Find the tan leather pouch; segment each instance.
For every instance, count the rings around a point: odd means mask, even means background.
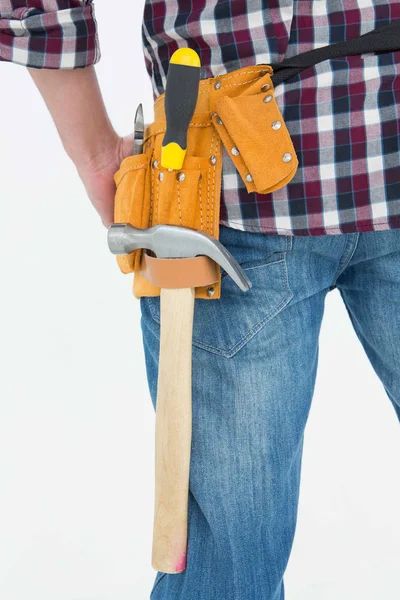
[[[114,177],[117,189],[116,192],[114,206],[114,219],[115,223],[126,223],[138,228],[144,228],[148,227],[150,210],[149,196],[150,190],[150,178],[151,174],[150,165],[151,154],[147,153],[128,157],[121,163],[120,168]],[[141,250],[137,250],[129,255],[121,255],[117,256],[118,265],[124,274],[136,271],[140,268]]]
[[[149,207],[148,227],[160,224],[176,225],[206,232],[218,239],[219,234],[220,196],[222,165],[221,142],[213,126],[208,113],[195,115],[188,131],[188,144],[186,158],[180,171],[169,171],[161,166],[161,148],[166,126],[160,102],[155,108],[155,122],[146,130],[144,147],[147,151],[151,151],[150,186],[146,201]],[[148,281],[141,272],[136,271],[133,290],[135,297],[160,295],[160,289]],[[220,269],[217,269],[218,279],[210,291],[209,286],[196,287],[195,294],[196,298],[215,299],[220,297]]]
[[[144,228],[160,224],[178,225],[210,233],[214,238],[219,239],[219,227],[222,169],[222,143],[229,153],[249,192],[269,193],[285,185],[295,174],[298,164],[292,142],[275,100],[271,79],[272,69],[267,65],[259,65],[201,81],[196,109],[188,131],[187,153],[182,169],[178,172],[161,168],[161,148],[166,128],[164,105],[165,95],[159,96],[154,107],[154,122],[146,128],[142,154],[125,159],[115,177],[117,188],[115,200],[115,223],[127,222],[135,227]],[[161,289],[149,282],[141,271],[143,251],[138,250],[128,256],[118,256],[118,263],[123,273],[134,272],[134,295],[138,298],[145,296],[158,296]],[[221,274],[218,266],[217,271],[218,281],[210,286],[196,286],[195,298],[216,299],[220,297]],[[272,98],[265,102],[266,97]]]
[[[225,147],[240,174],[248,192],[255,192],[265,194],[272,192],[286,185],[294,176],[298,167],[298,161],[292,141],[274,96],[274,90],[269,71],[259,79],[241,90],[239,95],[222,95],[215,103],[215,112],[213,116],[213,121]]]

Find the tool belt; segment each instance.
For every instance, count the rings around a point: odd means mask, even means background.
[[[275,99],[275,87],[295,76],[305,69],[326,60],[371,52],[384,52],[400,50],[400,19],[355,39],[319,48],[285,60],[277,64],[245,67],[218,77],[201,80],[197,105],[188,132],[187,154],[182,168],[178,173],[161,167],[161,147],[166,128],[164,93],[156,100],[154,108],[154,122],[146,128],[142,154],[126,157],[115,176],[116,190],[114,219],[116,223],[128,223],[134,227],[145,228],[160,224],[176,225],[195,229],[219,238],[220,200],[222,177],[222,147],[230,155],[249,193],[254,192],[265,194],[273,192],[289,183],[296,173],[298,162],[292,141]],[[135,272],[134,293],[136,297],[160,295],[161,280],[149,281],[149,263],[151,259],[139,249],[127,256],[117,256],[118,264],[123,273]],[[197,298],[216,299],[220,297],[221,273],[217,266],[213,285],[197,286],[195,293]],[[201,275],[207,268],[205,261],[193,259],[192,267],[195,281],[202,282]],[[168,274],[164,272],[164,281]]]

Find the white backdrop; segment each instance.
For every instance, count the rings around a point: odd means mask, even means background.
[[[146,381],[137,301],[131,296],[131,278],[120,274],[106,246],[106,234],[87,199],[75,169],[65,155],[45,107],[24,68],[2,63],[0,78],[0,187],[1,209],[0,268],[0,599],[10,600],[148,600],[154,574],[150,564],[153,502],[153,460],[154,416]],[[337,292],[329,294],[321,338],[320,366],[315,397],[307,432],[298,530],[287,576],[287,600],[399,600],[400,523],[399,430],[393,409],[356,339]],[[132,130],[136,104],[144,101],[147,123],[152,117],[152,95],[141,54],[140,26],[142,2],[119,0],[118,10],[127,29],[116,28],[116,15],[109,15],[110,3],[98,2],[97,9],[103,58],[97,69],[107,106],[116,129],[123,135]]]

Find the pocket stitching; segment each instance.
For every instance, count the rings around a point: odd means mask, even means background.
[[[286,293],[283,299],[279,305],[268,312],[261,321],[260,321],[228,351],[225,351],[218,347],[208,345],[201,342],[193,341],[193,345],[199,348],[210,351],[227,358],[231,358],[258,333],[269,320],[278,315],[293,297],[293,293],[289,287],[286,260],[282,259],[273,263],[268,263],[263,266],[269,266],[273,264],[283,263],[285,275],[281,272],[281,280],[283,280],[286,285]]]
[[[280,258],[280,259],[270,262],[263,262],[254,266],[242,267],[243,270],[246,271],[254,270],[258,268],[265,268],[266,266],[270,266],[284,262],[285,262],[285,258]],[[223,273],[222,274],[222,278],[226,277],[227,273],[225,272]]]
[[[201,342],[193,341],[193,345],[199,348],[209,351],[227,358],[231,358],[245,345],[261,330],[266,323],[281,312],[285,306],[289,303],[293,296],[291,292],[286,296],[279,306],[272,310],[251,330],[229,350],[229,352],[224,351],[217,347],[205,345]]]
[[[293,298],[293,293],[289,285],[287,265],[285,257],[277,261],[265,263],[251,267],[244,268],[245,271],[261,267],[267,267],[281,263],[284,269],[280,269],[280,276],[285,288],[284,296],[282,300],[277,306],[273,308],[264,316],[262,320],[255,324],[253,328],[232,347],[227,352],[218,347],[206,344],[193,338],[193,345],[199,348],[227,358],[231,358],[258,333],[269,320],[278,315]],[[155,322],[160,326],[160,319],[157,314],[151,301],[149,303],[150,312]]]
[[[142,163],[137,165],[129,167],[128,168],[124,170],[120,169],[116,174],[116,177],[117,181],[115,181],[117,189],[121,183],[125,176],[130,172],[137,170],[146,168],[149,165],[146,163]],[[123,172],[119,174],[120,170],[121,171]]]

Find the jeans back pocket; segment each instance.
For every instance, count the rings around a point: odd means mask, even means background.
[[[208,302],[200,299],[196,301],[193,331],[193,345],[209,352],[229,358],[233,357],[264,325],[281,311],[289,302],[293,295],[289,285],[285,252],[274,252],[267,257],[240,263],[252,283],[252,288],[247,292],[242,292],[230,278],[223,272],[221,286],[221,299],[214,302]],[[144,299],[148,306],[151,317],[156,323],[160,323],[160,305],[158,296]],[[143,306],[143,317],[146,318],[146,307]]]

